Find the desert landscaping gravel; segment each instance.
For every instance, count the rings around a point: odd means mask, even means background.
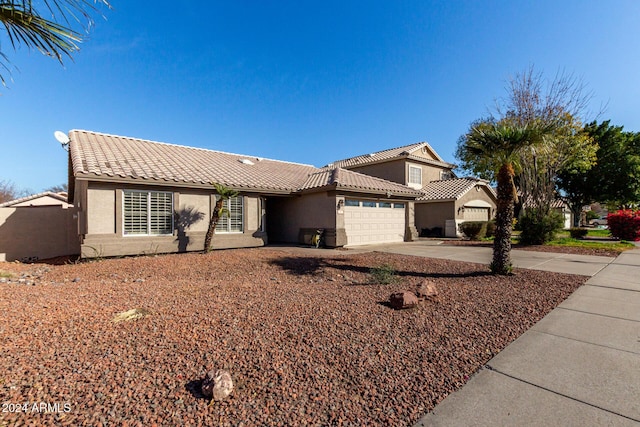
[[[0,425],[141,426],[203,425],[218,426],[410,426],[469,379],[479,368],[572,293],[587,277],[517,269],[511,277],[493,277],[484,265],[379,253],[327,255],[321,250],[301,257],[275,249],[263,248],[105,260],[64,265],[1,263],[0,345]],[[395,311],[386,303],[391,293],[414,289],[426,279],[437,286],[438,299],[423,302],[415,309]],[[227,369],[236,385],[230,396],[219,403],[201,396],[200,383],[207,370]],[[370,283],[369,268],[390,264],[398,273],[398,281],[389,285]],[[136,308],[146,315],[135,320],[114,322],[115,315]]]

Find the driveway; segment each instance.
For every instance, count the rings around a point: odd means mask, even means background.
[[[422,257],[446,259],[460,261],[477,263],[489,265],[492,257],[492,249],[485,247],[441,245],[442,241],[432,240],[421,240],[423,241],[355,246],[340,250],[330,249],[318,249],[301,246],[287,246],[269,245],[270,248],[279,248],[287,252],[301,254],[315,253],[344,255],[371,252],[375,251]],[[553,272],[573,274],[588,276],[593,276],[616,259],[613,257],[539,252],[513,249],[511,252],[513,267]]]

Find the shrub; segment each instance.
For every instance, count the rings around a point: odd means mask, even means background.
[[[371,268],[370,273],[371,278],[370,283],[376,283],[386,285],[394,283],[396,280],[396,273],[393,267],[387,264],[383,264],[383,265]]]
[[[587,222],[591,221],[592,220],[600,218],[600,214],[599,216],[595,211],[590,210],[586,212],[586,218]]]
[[[480,221],[471,221],[467,222],[462,222],[459,226],[460,231],[471,240],[480,240],[485,236],[486,232],[486,222]]]
[[[640,210],[629,210],[620,210],[614,213],[610,213],[607,217],[608,225],[610,232],[613,236],[623,240],[636,241],[640,240]]]
[[[569,231],[571,238],[578,239],[584,238],[588,233],[588,230],[583,228],[571,228]]]
[[[494,237],[495,235],[495,230],[496,228],[495,221],[493,220],[486,222],[486,230],[485,237]]]
[[[527,209],[522,215],[519,220],[519,228],[521,229],[520,242],[525,245],[542,245],[554,239],[557,232],[563,228],[564,222],[563,215],[555,211],[547,212],[543,212],[537,209]]]

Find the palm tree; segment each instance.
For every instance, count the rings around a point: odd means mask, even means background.
[[[87,30],[93,23],[92,14],[97,11],[96,3],[100,3],[109,8],[111,7],[107,0],[42,0],[39,11],[31,0],[0,0],[0,21],[4,26],[11,44],[14,49],[23,44],[29,48],[35,48],[45,55],[55,57],[61,64],[63,56],[72,57],[72,53],[78,49],[78,43],[82,42],[84,36],[74,23],[82,25],[86,23]],[[5,71],[11,72],[7,64],[8,59],[5,53],[0,50],[0,64]],[[0,82],[5,83],[4,76],[0,72]]]
[[[211,251],[211,243],[217,225],[221,216],[225,215],[229,216],[229,212],[224,206],[224,202],[227,200],[238,196],[240,192],[238,192],[218,183],[212,183],[218,195],[217,200],[210,219],[208,229],[205,238],[203,253],[207,253]]]
[[[461,144],[458,150],[458,156],[468,162],[471,158],[484,165],[491,165],[492,170],[498,173],[494,176],[497,184],[496,228],[493,249],[493,258],[490,268],[493,273],[503,275],[510,274],[512,267],[510,256],[511,246],[511,238],[514,213],[514,205],[517,201],[517,195],[514,181],[515,171],[519,167],[518,162],[519,154],[525,149],[543,143],[546,128],[536,123],[530,123],[522,125],[505,120],[498,121],[488,120],[473,124],[469,132],[461,138]]]

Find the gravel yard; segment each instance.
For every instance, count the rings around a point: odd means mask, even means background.
[[[410,426],[450,393],[462,386],[475,371],[572,293],[587,277],[519,269],[512,277],[491,277],[483,265],[378,253],[326,256],[319,250],[311,256],[296,257],[276,249],[262,248],[109,260],[65,265],[0,263],[2,298],[0,302],[0,403],[0,425],[187,425],[302,426],[307,425]],[[232,395],[224,402],[210,402],[197,391],[207,369],[228,368],[236,385]],[[385,303],[392,292],[412,290],[426,278],[435,283],[439,297],[406,311],[391,310]],[[390,263],[400,279],[392,285],[370,284],[369,268]],[[134,308],[148,309],[149,316],[128,322],[112,323],[115,314]],[[39,403],[59,404],[59,410],[45,411]],[[17,411],[16,404],[26,404],[27,413]]]

